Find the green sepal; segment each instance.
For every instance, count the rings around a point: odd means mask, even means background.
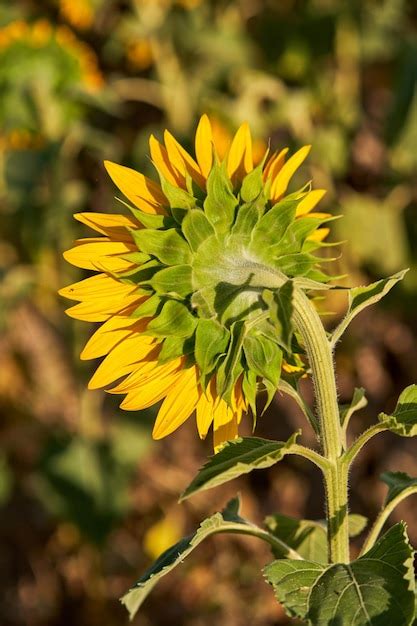
[[[233,389],[236,382],[243,370],[243,367],[241,362],[242,358],[243,341],[246,333],[245,323],[241,321],[232,324],[230,331],[231,338],[226,356],[219,366],[216,373],[216,381],[217,393],[230,404]]]
[[[228,533],[232,532],[250,534],[252,529],[262,532],[259,528],[241,518],[239,514],[239,498],[233,498],[221,513],[217,513],[204,520],[196,531],[189,536],[185,537],[162,553],[159,557],[141,577],[136,583],[120,600],[127,609],[132,620],[142,604],[153,588],[161,579],[178,565],[205,539],[214,534],[224,532]]]
[[[240,197],[244,203],[252,202],[261,195],[264,189],[263,173],[265,162],[268,154],[268,150],[262,160],[255,168],[244,177],[240,189]]]
[[[208,383],[208,378],[213,371],[221,355],[225,355],[230,338],[230,332],[214,319],[200,319],[196,329],[195,352],[195,358],[201,374],[204,388]]]
[[[157,317],[151,320],[147,326],[145,333],[153,336],[160,337],[176,336],[179,337],[188,337],[192,335],[195,329],[198,320],[188,311],[187,307],[175,300],[168,300],[163,306],[161,311]]]
[[[171,361],[179,357],[188,355],[193,353],[194,345],[194,341],[193,337],[187,337],[169,336],[164,339],[161,350],[158,356],[158,363],[161,365]]]
[[[142,252],[136,251],[121,255],[120,256],[121,259],[134,263],[138,266],[148,262],[151,258],[149,255]]]
[[[405,437],[412,437],[417,435],[417,385],[409,385],[400,395],[397,404],[392,414],[380,413],[378,417],[381,422],[392,432]]]
[[[318,262],[318,258],[312,255],[303,253],[291,254],[276,258],[274,261],[274,266],[281,271],[288,277],[293,277],[307,274]],[[325,277],[329,280],[329,277]]]
[[[268,307],[270,315],[270,319],[276,331],[277,339],[282,346],[288,353],[292,353],[292,339],[294,334],[294,330],[292,321],[293,311],[293,292],[294,288],[292,280],[288,280],[278,289],[274,291],[264,290],[261,296]]]
[[[289,225],[294,221],[296,212],[297,201],[284,199],[275,205],[264,215],[261,218],[254,229],[250,248],[253,252],[263,255],[268,254],[268,250],[270,246],[276,246],[284,235]]]
[[[174,226],[175,222],[172,217],[168,215],[147,213],[143,211],[138,208],[132,206],[120,198],[116,197],[116,200],[128,208],[136,219],[146,228],[158,229],[161,228],[169,228]]]
[[[332,217],[323,218],[303,217],[298,219],[297,219],[289,225],[283,237],[279,243],[271,247],[271,252],[273,255],[280,256],[297,253],[301,252],[307,237],[317,230],[321,225],[333,219]]]
[[[163,295],[179,296],[180,298],[184,298],[193,292],[192,282],[192,270],[190,265],[173,265],[175,266],[165,268],[156,273],[149,282],[152,287],[158,294]]]
[[[266,205],[266,199],[260,194],[254,201],[243,204],[238,208],[235,222],[232,228],[232,235],[238,235],[243,236],[249,240],[251,237],[254,230],[260,219],[264,213]]]
[[[167,265],[175,265],[186,264],[191,261],[191,251],[186,241],[176,229],[160,230],[143,229],[139,230],[131,231],[134,240],[140,251],[156,257],[163,263]]]
[[[253,332],[244,336],[243,347],[244,353],[248,367],[258,376],[266,379],[277,388],[280,377],[282,358],[282,352],[276,343],[272,342],[266,337],[257,333]]]
[[[160,297],[155,294],[153,294],[146,300],[135,309],[130,315],[130,317],[138,319],[149,317],[155,317],[159,312],[163,302]]]
[[[150,280],[154,274],[160,270],[163,266],[160,262],[154,259],[151,260],[132,270],[122,275],[119,275],[119,279],[122,277],[126,277],[128,280],[125,282],[130,282],[134,284],[141,284],[146,282]]]
[[[198,209],[194,209],[189,211],[183,220],[181,229],[190,246],[193,251],[197,251],[197,250],[202,242],[215,233],[214,229],[203,211]]]
[[[275,441],[254,437],[239,438],[225,443],[224,447],[216,454],[211,456],[181,496],[180,502],[197,493],[217,486],[258,469],[262,469],[270,467],[282,460],[285,455],[290,453],[300,433],[296,432],[285,442]]]
[[[236,207],[238,203],[237,199],[234,195],[232,185],[227,173],[227,169],[226,160],[221,163],[214,163],[207,180],[207,197],[204,203],[204,212],[218,234],[227,232],[234,221]]]
[[[263,416],[267,409],[271,404],[275,396],[277,391],[277,387],[266,378],[262,378],[261,383],[260,391],[266,392],[266,400],[264,403],[261,414]]]
[[[253,417],[255,428],[257,409],[256,404],[256,400],[258,389],[257,377],[255,373],[251,370],[245,369],[243,376],[242,383],[242,388],[243,394],[251,409]]]

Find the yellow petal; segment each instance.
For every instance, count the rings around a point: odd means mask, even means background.
[[[126,240],[131,241],[132,237],[128,229],[138,229],[142,226],[135,220],[127,216],[116,214],[107,214],[88,212],[74,214],[74,218],[100,233],[114,240]]]
[[[158,380],[163,381],[164,377],[180,372],[184,367],[184,357],[178,358],[166,364],[160,365],[157,360],[160,349],[160,345],[155,345],[154,350],[141,362],[136,365],[134,370],[120,383],[108,392],[117,394],[138,391],[139,393],[143,385],[154,380]],[[161,389],[165,388],[163,382],[161,382]]]
[[[199,165],[195,161],[188,153],[178,142],[168,130],[165,130],[164,135],[164,139],[166,147],[170,160],[175,166],[184,176],[187,172],[200,187],[204,188],[205,184],[205,179],[201,174]]]
[[[143,383],[140,388],[127,394],[120,406],[125,410],[141,410],[149,407],[163,399],[168,394],[175,391],[177,383],[183,373],[179,372],[174,372],[161,377],[156,377]]]
[[[214,425],[213,434],[213,440],[214,450],[216,453],[219,452],[225,442],[231,440],[238,438],[238,428],[236,416],[234,413],[232,419],[225,423],[220,425],[216,429],[216,425]]]
[[[154,339],[149,336],[134,333],[128,337],[111,350],[102,362],[91,379],[88,385],[89,389],[94,389],[108,386],[109,384],[130,373],[135,369],[136,364],[143,360],[151,353],[155,346]]]
[[[207,388],[202,394],[196,408],[196,419],[198,432],[201,439],[205,438],[213,420],[214,407],[216,402],[215,389],[215,379],[212,379]]]
[[[240,127],[233,138],[228,157],[228,174],[231,178],[235,176],[242,178],[246,174],[253,169],[252,148],[252,143],[249,126],[246,121]]]
[[[150,137],[149,143],[152,160],[158,170],[169,183],[178,187],[184,188],[185,184],[185,179],[178,169],[175,168],[173,163],[171,162],[166,149],[152,134]]]
[[[104,324],[103,323],[90,338],[79,356],[83,360],[95,359],[106,355],[119,343],[133,332],[142,332],[144,325],[142,320],[136,320],[132,318],[112,315]]]
[[[213,141],[211,125],[208,117],[205,113],[201,118],[196,131],[195,140],[195,149],[197,161],[200,167],[200,169],[204,177],[207,178],[212,168],[213,154]]]
[[[317,189],[310,192],[304,197],[298,205],[296,211],[296,216],[304,215],[308,213],[318,204],[325,194],[326,190]]]
[[[101,298],[105,300],[114,296],[119,297],[126,295],[137,290],[137,285],[127,284],[117,280],[106,274],[100,273],[78,282],[58,290],[60,295],[72,300],[83,301],[97,298]]]
[[[311,150],[311,146],[309,145],[303,147],[299,150],[287,161],[273,181],[271,188],[271,199],[276,202],[285,192],[292,177],[296,171],[301,165]]]
[[[120,255],[124,255],[137,250],[136,245],[125,242],[112,241],[106,238],[87,238],[76,241],[75,246],[63,254],[64,258],[73,265],[80,268],[94,270],[105,269],[111,272],[125,271],[135,267],[132,263],[121,258]]]
[[[282,168],[285,162],[285,157],[288,152],[289,148],[284,148],[277,154],[272,155],[267,164],[265,168],[263,177],[265,181],[269,178],[274,179],[279,172]]]
[[[109,161],[105,161],[104,164],[108,173],[116,185],[125,196],[136,206],[145,212],[155,214],[165,214],[164,205],[168,204],[164,194],[158,185],[140,173],[130,168],[119,165]]]
[[[153,438],[158,439],[163,438],[174,431],[185,422],[195,409],[201,394],[197,376],[197,371],[195,367],[191,367],[183,372],[174,388],[169,392],[161,406],[157,416],[153,431]]]
[[[321,242],[322,241],[327,237],[331,229],[327,228],[320,228],[312,233],[308,238],[309,241]]]

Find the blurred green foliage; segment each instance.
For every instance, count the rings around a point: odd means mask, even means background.
[[[119,211],[101,163],[106,158],[152,173],[146,139],[167,127],[188,146],[199,115],[207,111],[215,121],[217,135],[226,139],[242,121],[249,120],[260,149],[270,140],[272,148],[314,144],[305,176],[328,190],[322,209],[344,214],[333,239],[349,241],[339,262],[341,274],[347,273],[352,285],[411,266],[401,297],[396,291],[395,316],[415,323],[417,245],[417,155],[417,10],[412,0],[351,0],[155,0],[3,0],[0,4],[0,349],[0,407],[1,413],[0,502],[7,520],[28,513],[37,529],[26,549],[28,562],[35,562],[42,542],[49,541],[49,577],[52,569],[66,592],[42,592],[39,574],[28,584],[25,559],[2,579],[7,599],[1,622],[8,626],[29,622],[35,626],[64,625],[66,608],[79,583],[88,601],[71,614],[76,624],[121,623],[114,601],[135,577],[145,556],[128,556],[138,546],[145,530],[164,515],[186,482],[176,466],[191,467],[200,451],[195,435],[178,434],[179,450],[170,441],[161,467],[161,447],[149,447],[150,415],[125,416],[110,399],[83,390],[90,370],[77,356],[90,330],[65,318],[56,290],[83,275],[63,262],[61,254],[82,231],[71,216],[75,211]],[[248,623],[245,602],[233,604],[228,586],[237,576],[230,556],[230,579],[221,587],[206,571],[195,577],[192,597],[176,598],[183,611],[179,617],[169,606],[150,607],[152,625],[176,622],[196,626],[227,613],[230,626]],[[250,602],[252,625],[287,623],[259,582],[259,602]],[[87,557],[85,567],[95,593],[90,596],[65,561],[67,548],[83,559],[85,545],[100,543],[101,556]],[[375,397],[383,400],[401,370],[395,364],[377,379]],[[223,599],[207,603],[200,619],[190,608],[208,584]],[[366,376],[360,362],[355,375],[347,352],[342,377]],[[241,589],[255,588],[254,573],[242,568]],[[11,530],[5,521],[0,533],[8,543]],[[401,358],[406,359],[415,344],[413,336]],[[308,493],[303,493],[301,507],[308,507]],[[137,485],[141,475],[150,489]],[[331,302],[336,314],[342,304]],[[170,445],[177,454],[170,461]],[[34,604],[28,589],[39,599]],[[11,536],[18,536],[18,523]]]

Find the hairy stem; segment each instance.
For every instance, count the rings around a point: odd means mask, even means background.
[[[329,463],[323,468],[325,480],[328,529],[329,562],[349,562],[348,515],[348,473],[347,466],[342,461],[343,447],[342,443],[343,437],[340,421],[332,351],[320,318],[312,303],[300,289],[296,288],[294,292],[294,322],[303,339],[311,368],[314,384],[318,411],[320,422],[320,437],[323,449],[323,454]]]

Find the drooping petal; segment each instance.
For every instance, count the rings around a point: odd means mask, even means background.
[[[120,190],[135,206],[148,213],[157,214],[166,214],[164,207],[168,202],[160,187],[155,183],[142,174],[132,169],[106,160],[104,164],[107,171],[113,181]]]
[[[86,301],[99,298],[105,301],[109,298],[116,297],[118,298],[130,294],[138,289],[137,285],[123,283],[104,273],[100,273],[89,277],[76,283],[70,285],[59,290],[59,294],[66,298],[78,301]]]
[[[212,167],[213,159],[213,141],[212,130],[209,118],[206,114],[201,116],[196,132],[195,139],[195,149],[197,161],[200,167],[201,172],[204,177],[207,178]]]
[[[131,262],[121,258],[121,256],[137,250],[136,246],[132,243],[114,241],[104,238],[88,238],[77,240],[74,247],[63,253],[64,258],[73,265],[82,269],[97,270],[105,269],[110,272],[126,271],[134,267]]]
[[[106,355],[118,344],[134,332],[142,332],[148,320],[137,320],[132,318],[113,315],[103,324],[102,324],[90,338],[79,356],[83,360],[95,359]]]
[[[215,387],[215,379],[213,378],[210,382],[205,391],[204,390],[197,405],[196,414],[196,419],[198,432],[201,439],[205,438],[213,420],[214,407],[216,402]]]
[[[309,235],[308,240],[312,241],[319,242],[323,241],[328,235],[330,233],[330,229],[328,228],[321,228],[311,233],[313,234]]]
[[[129,374],[135,369],[135,365],[145,359],[155,348],[155,340],[150,336],[134,333],[126,338],[112,350],[108,354],[95,372],[88,385],[89,389],[95,389],[108,386],[111,383]]]
[[[158,439],[163,438],[174,431],[185,422],[195,409],[201,394],[199,387],[197,372],[196,367],[194,366],[183,372],[174,388],[169,392],[161,406],[157,416],[153,431],[153,438]]]
[[[285,157],[288,152],[289,148],[284,148],[277,154],[272,155],[268,161],[263,173],[263,177],[264,181],[270,178],[273,180],[277,175],[282,168],[285,162]]]
[[[140,389],[128,393],[120,405],[124,410],[142,410],[149,407],[163,399],[164,397],[174,389],[179,377],[178,372],[162,379],[152,379],[143,384]]]
[[[170,160],[166,149],[152,134],[149,141],[151,157],[154,164],[158,170],[167,181],[173,185],[183,188],[185,187],[185,181],[184,177],[181,173]]]
[[[132,237],[128,229],[138,229],[142,227],[135,219],[128,216],[116,214],[108,214],[88,212],[74,214],[74,218],[100,233],[112,239],[120,241],[131,241]]]
[[[216,454],[221,448],[226,441],[232,440],[238,438],[238,426],[237,421],[236,414],[233,414],[232,419],[226,422],[216,425],[215,423],[213,430],[213,443]]]
[[[306,195],[301,201],[298,205],[296,211],[296,217],[307,214],[318,204],[325,194],[327,190],[317,189],[318,190],[313,190]]]

